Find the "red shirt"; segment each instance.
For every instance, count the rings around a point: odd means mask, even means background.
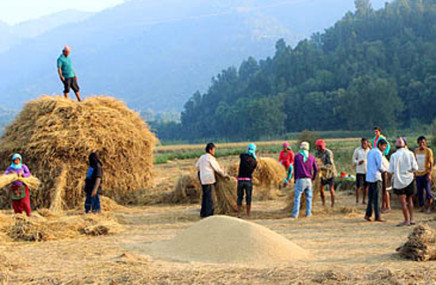
[[[280,153],[279,158],[279,162],[281,162],[283,166],[285,166],[286,169],[289,169],[289,166],[294,164],[294,153],[290,150],[286,151],[286,153],[283,149]]]

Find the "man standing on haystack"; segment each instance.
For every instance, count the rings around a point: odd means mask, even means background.
[[[362,203],[366,205],[366,200],[368,189],[368,185],[365,179],[366,172],[367,166],[367,156],[369,151],[370,151],[368,139],[362,137],[361,142],[361,146],[355,149],[353,156],[353,163],[356,167],[356,205],[359,201],[360,191],[363,187],[363,196]]]
[[[329,185],[330,194],[331,198],[331,206],[333,209],[335,202],[335,178],[337,175],[334,159],[333,152],[326,148],[326,142],[323,140],[317,140],[315,144],[317,150],[315,154],[316,158],[320,159],[323,164],[320,168],[322,173],[320,187],[320,192],[323,206],[325,206],[325,197],[324,186]]]
[[[368,202],[366,213],[364,218],[368,221],[372,221],[371,217],[373,212],[373,207],[375,214],[375,221],[380,222],[386,222],[381,217],[380,211],[380,207],[379,203],[382,187],[382,173],[389,171],[385,167],[382,162],[383,153],[386,149],[388,144],[385,139],[382,138],[378,140],[377,147],[373,149],[368,153],[367,162],[367,167],[366,180],[369,185]]]
[[[291,218],[298,218],[300,207],[300,200],[303,193],[305,193],[306,203],[306,217],[310,217],[312,214],[312,209],[313,187],[311,182],[315,180],[318,171],[318,167],[316,163],[315,159],[309,152],[310,146],[308,142],[302,142],[300,145],[300,149],[299,154],[295,155],[294,162],[294,176],[296,185],[295,186],[295,193],[294,204],[292,213]]]
[[[61,54],[57,60],[58,74],[60,78],[64,85],[64,89],[63,93],[65,98],[69,97],[70,88],[74,91],[78,101],[81,102],[81,97],[79,92],[80,88],[78,84],[78,78],[73,69],[71,59],[69,56],[71,52],[71,47],[65,46]]]
[[[418,170],[418,166],[414,154],[406,148],[406,144],[403,138],[397,138],[396,145],[397,150],[391,157],[389,171],[389,173],[393,174],[393,184],[394,192],[399,197],[404,217],[404,221],[396,226],[407,226],[415,224],[413,218],[413,196],[415,192],[415,185],[414,172]]]
[[[196,164],[196,168],[199,172],[199,176],[202,187],[202,203],[201,207],[200,216],[203,218],[214,215],[214,209],[212,195],[213,188],[216,183],[216,179],[215,175],[216,173],[227,179],[230,178],[221,168],[215,157],[215,153],[216,147],[213,143],[208,143],[205,150],[206,154],[202,155],[199,159]]]

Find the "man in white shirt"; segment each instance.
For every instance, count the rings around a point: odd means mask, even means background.
[[[216,183],[216,179],[215,174],[217,173],[228,180],[229,177],[221,168],[214,155],[215,155],[216,146],[212,143],[208,143],[206,146],[206,154],[202,155],[199,159],[196,164],[196,168],[199,172],[199,176],[202,187],[202,203],[201,207],[200,216],[203,218],[210,216],[214,214],[214,210],[212,196],[213,187]]]
[[[368,140],[365,138],[361,138],[361,146],[355,149],[353,156],[353,163],[356,167],[356,205],[359,201],[360,191],[363,187],[364,190],[363,195],[362,204],[366,204],[366,198],[368,190],[368,184],[365,179],[367,168],[367,156],[370,150]]]
[[[406,226],[414,224],[413,217],[413,196],[415,192],[415,185],[414,172],[418,170],[418,165],[414,154],[406,148],[406,144],[402,138],[398,138],[396,144],[397,150],[391,157],[389,171],[389,173],[393,174],[393,185],[394,193],[398,195],[401,203],[404,219],[404,221],[397,226]]]
[[[382,162],[382,153],[386,150],[388,143],[384,138],[380,138],[377,143],[377,147],[373,149],[368,153],[367,160],[367,166],[366,181],[369,185],[368,198],[368,203],[364,219],[368,221],[372,221],[371,217],[373,212],[373,207],[375,214],[375,221],[380,222],[386,222],[381,218],[380,211],[380,207],[379,202],[380,196],[380,192],[382,189],[382,173],[387,171]]]

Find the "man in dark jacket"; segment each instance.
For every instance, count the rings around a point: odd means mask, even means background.
[[[246,212],[248,217],[250,217],[251,206],[252,192],[253,187],[252,182],[252,175],[257,165],[256,150],[256,145],[252,143],[248,147],[247,153],[240,154],[240,160],[239,171],[237,181],[238,179],[237,193],[238,199],[237,197],[238,218],[241,218],[242,203],[245,193],[246,197]]]

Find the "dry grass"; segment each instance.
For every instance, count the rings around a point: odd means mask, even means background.
[[[18,175],[14,174],[9,174],[7,175],[0,175],[0,188],[2,188],[7,186],[11,184],[12,182],[17,181],[18,177]]]
[[[152,179],[153,157],[153,151],[156,139],[140,116],[126,107],[124,103],[113,98],[101,96],[88,98],[81,103],[59,97],[44,96],[38,99],[28,102],[13,124],[8,127],[0,141],[0,160],[3,164],[10,161],[10,156],[14,153],[22,153],[25,162],[29,167],[33,174],[40,178],[42,183],[39,188],[32,191],[32,205],[44,208],[50,207],[58,209],[64,206],[58,201],[65,201],[65,208],[73,208],[82,201],[83,193],[83,182],[87,164],[87,156],[94,151],[98,153],[103,163],[104,174],[103,183],[105,194],[121,201],[125,193],[131,192],[150,185]],[[60,179],[65,171],[63,165],[70,166],[64,178]]]
[[[24,215],[15,215],[9,228],[8,229],[8,234],[10,238],[16,241],[27,241],[34,242],[54,240],[58,240],[68,238],[75,238],[81,234],[88,235],[107,235],[107,234],[120,232],[121,226],[114,220],[113,216],[107,214],[97,215],[85,215],[61,216],[51,215],[47,212],[45,212],[45,217],[39,215],[29,218]]]
[[[163,203],[184,204],[188,204],[199,203],[201,196],[201,185],[197,174],[191,173],[193,174],[183,175],[178,179],[175,189],[170,193],[163,198]]]
[[[405,258],[417,261],[423,261],[436,260],[436,232],[429,225],[423,224],[415,227],[413,231],[409,234],[407,242],[402,246],[397,249],[400,255]]]
[[[234,179],[227,180],[217,175],[217,183],[214,192],[216,196],[214,208],[215,208],[215,214],[223,214],[221,215],[233,213],[237,212],[236,199],[236,180]]]

